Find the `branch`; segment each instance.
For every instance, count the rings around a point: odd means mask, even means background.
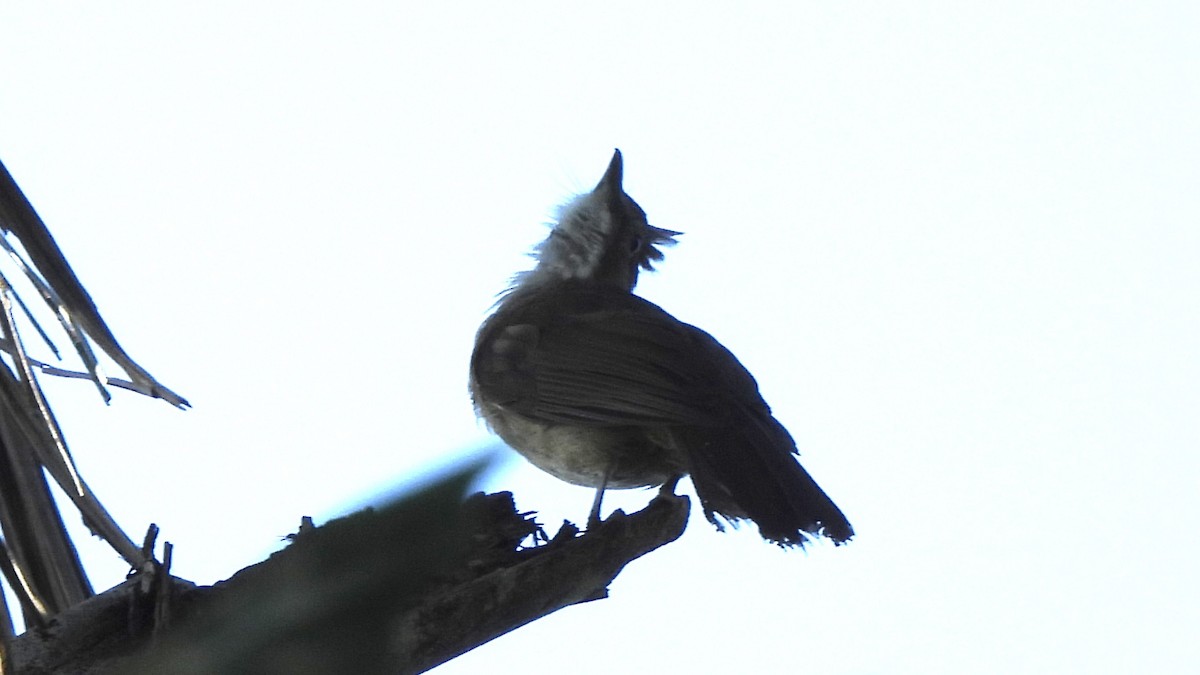
[[[510,493],[475,494],[465,504],[457,500],[465,481],[454,479],[380,511],[365,511],[295,535],[292,546],[212,587],[187,588],[171,599],[173,630],[151,647],[152,621],[134,620],[137,629],[117,626],[124,648],[112,650],[114,622],[92,621],[109,636],[71,633],[71,645],[56,641],[56,628],[19,637],[13,659],[18,672],[91,673],[229,673],[238,672],[304,674],[357,672],[420,673],[562,607],[607,597],[607,588],[628,562],[679,537],[686,524],[690,503],[686,496],[659,496],[646,509],[628,516],[619,511],[592,531],[582,535],[568,522],[551,541],[523,549],[521,542],[538,541],[539,528],[529,515],[515,512]],[[135,584],[119,586],[108,616],[153,616],[154,598],[131,599]],[[103,654],[70,653],[71,646],[108,645]],[[70,612],[53,620],[78,627]],[[35,649],[24,643],[41,640]]]
[[[429,596],[416,607],[398,616],[391,635],[395,659],[390,672],[421,673],[513,630],[568,606],[608,597],[608,587],[627,563],[680,537],[686,525],[690,504],[687,497],[671,495],[657,497],[647,508],[629,516],[618,510],[596,529],[576,538],[576,528],[568,522],[548,545],[532,550],[529,559],[516,565],[501,568],[475,580]]]

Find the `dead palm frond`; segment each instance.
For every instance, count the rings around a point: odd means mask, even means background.
[[[89,378],[108,402],[110,384],[160,398],[177,407],[187,408],[187,401],[157,381],[122,349],[77,277],[48,230],[5,166],[0,162],[0,245],[57,319],[84,365],[85,373],[58,368],[29,357],[18,324],[21,316],[57,356],[48,332],[40,326],[7,277],[0,273],[0,350],[9,356],[0,362],[0,571],[18,598],[26,625],[41,625],[52,616],[94,594],[52,494],[46,475],[55,481],[80,512],[89,529],[111,545],[135,570],[154,562],[113,520],[75,468],[67,443],[38,382],[38,374]],[[104,376],[91,344],[98,346],[128,376],[127,380]],[[0,596],[0,635],[11,635],[14,628]]]

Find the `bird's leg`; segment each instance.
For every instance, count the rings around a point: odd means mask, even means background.
[[[675,474],[660,487],[658,497],[664,498],[676,496],[675,491],[678,483],[681,479],[683,475],[681,474]]]
[[[603,494],[615,468],[615,461],[610,461],[606,468],[601,482],[597,489],[589,516],[587,526],[589,530],[600,524],[600,512]]]

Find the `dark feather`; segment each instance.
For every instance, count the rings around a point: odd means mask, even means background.
[[[476,353],[475,371],[481,395],[504,403],[506,410],[545,424],[603,427],[665,428],[671,441],[683,451],[708,518],[716,524],[716,514],[733,521],[746,518],[756,521],[764,537],[784,545],[801,545],[809,536],[823,533],[839,544],[854,534],[844,516],[795,459],[796,447],[790,435],[773,417],[752,376],[729,351],[704,331],[679,321],[652,303],[625,292],[576,282],[566,282],[517,292],[507,302],[501,326],[490,320],[481,331],[480,344],[487,344],[490,333],[525,336],[523,340],[499,339],[500,347]]]

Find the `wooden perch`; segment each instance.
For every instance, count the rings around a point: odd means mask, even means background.
[[[648,507],[629,516],[618,510],[592,532],[576,537],[576,528],[567,522],[547,545],[528,551],[528,559],[515,565],[499,568],[477,579],[426,597],[418,606],[404,613],[394,625],[392,650],[397,659],[395,673],[421,673],[530,622],[567,606],[607,597],[608,587],[627,563],[680,537],[686,525],[690,504],[687,496],[658,496]]]
[[[152,645],[154,592],[138,593],[133,583],[124,584],[84,604],[91,618],[81,624],[69,611],[55,618],[49,629],[19,637],[13,653],[16,672],[67,675],[78,673],[285,673],[292,675],[327,673],[420,673],[562,607],[606,597],[608,586],[627,563],[681,536],[691,505],[686,496],[657,496],[648,507],[629,516],[619,511],[584,535],[568,522],[548,543],[529,514],[516,513],[510,493],[477,494],[460,503],[461,476],[378,511],[367,510],[294,535],[292,545],[216,586],[195,588],[182,581],[171,600],[173,628]],[[79,635],[90,626],[103,635]],[[107,602],[107,610],[96,610],[95,602]],[[97,615],[126,620],[96,621]]]

